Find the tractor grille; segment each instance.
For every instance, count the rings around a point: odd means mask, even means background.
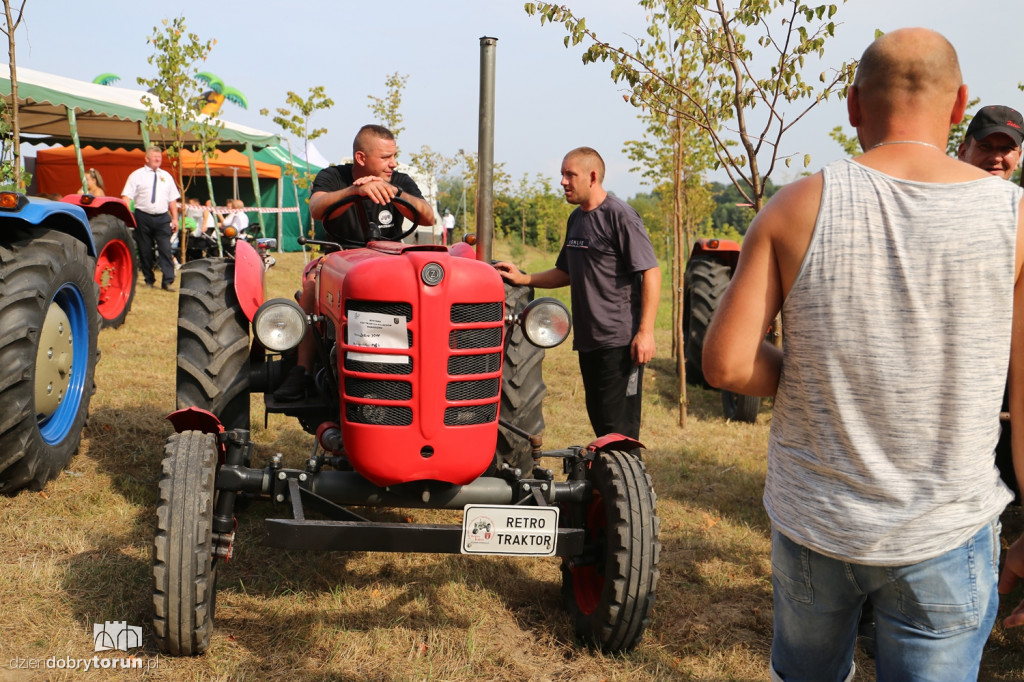
[[[503,303],[498,302],[494,303],[460,304],[453,304],[451,310],[451,322],[458,324],[488,322],[498,322],[502,321]]]
[[[461,325],[489,325],[484,328],[456,328],[448,331],[448,347],[456,351],[484,351],[476,354],[449,356],[447,363],[447,373],[460,380],[446,382],[443,395],[446,402],[468,402],[491,401],[485,404],[466,404],[445,408],[444,421],[446,426],[478,425],[496,422],[501,380],[497,377],[480,378],[480,374],[494,374],[500,371],[503,334],[503,302],[453,304],[450,309],[450,322],[457,327]],[[403,379],[414,374],[413,357],[418,355],[411,328],[408,333],[409,353],[408,362],[392,363],[350,359],[346,353],[344,372],[378,376],[344,377],[345,396],[373,402],[369,404],[345,403],[345,420],[351,423],[401,427],[411,425],[414,419],[414,406],[424,400],[440,400],[440,386],[422,384],[415,378]],[[363,301],[352,300],[346,303],[346,312],[357,311],[393,316],[412,322],[414,313],[412,304],[399,302]],[[392,404],[413,401],[413,406]]]
[[[412,396],[412,387],[411,383],[404,381],[370,380],[350,378],[345,381],[345,391],[347,395],[370,400],[386,400],[391,401],[410,400]]]
[[[451,331],[449,337],[449,347],[453,349],[472,349],[497,347],[501,345],[502,339],[502,331],[499,327],[489,329],[461,329]]]
[[[446,390],[446,399],[450,401],[458,401],[477,400],[491,398],[497,395],[500,386],[498,378],[481,380],[452,382],[448,383]]]
[[[454,407],[446,408],[445,413],[444,422],[446,426],[460,426],[489,423],[497,420],[497,404],[493,403],[491,404]]]
[[[346,420],[353,423],[369,424],[389,426],[409,426],[412,422],[412,411],[409,407],[401,406],[391,406],[356,404],[349,403],[346,407]]]
[[[376,313],[404,317],[411,322],[413,312],[411,304],[403,302],[390,302],[374,301],[348,300],[346,307],[346,311],[355,311]]]
[[[377,374],[400,375],[410,375],[413,370],[413,361],[410,357],[408,362],[399,364],[367,362],[352,360],[346,357],[344,366],[346,371]]]
[[[456,376],[480,374],[500,371],[501,356],[499,352],[490,354],[469,356],[453,356],[449,358],[448,365],[448,373]]]

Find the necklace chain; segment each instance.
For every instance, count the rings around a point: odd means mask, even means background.
[[[943,151],[941,148],[935,145],[924,141],[916,140],[894,140],[892,141],[885,141],[877,143],[870,148],[869,151],[882,146],[901,144],[914,144],[929,147],[939,151]]]

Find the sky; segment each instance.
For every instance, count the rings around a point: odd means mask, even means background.
[[[313,115],[311,125],[329,130],[313,144],[332,163],[351,155],[352,138],[362,124],[373,122],[368,96],[383,97],[390,74],[407,76],[400,107],[404,129],[398,140],[401,162],[425,145],[445,155],[477,151],[481,36],[498,38],[496,51],[494,156],[514,179],[546,177],[556,186],[563,153],[583,144],[599,150],[607,164],[605,188],[626,199],[649,189],[622,150],[626,141],[641,139],[645,130],[636,110],[623,100],[623,86],[611,81],[609,63],[582,65],[583,45],[564,47],[565,29],[526,15],[522,0],[393,0],[387,4],[331,0],[247,0],[165,0],[161,2],[103,0],[102,11],[81,22],[64,0],[27,0],[24,20],[17,32],[17,65],[86,81],[108,71],[122,77],[116,86],[141,89],[134,79],[156,74],[147,59],[154,51],[147,41],[162,20],[184,15],[189,30],[217,43],[199,70],[211,72],[246,95],[248,110],[225,102],[221,115],[223,119],[278,134],[283,132],[258,110],[282,107],[289,90],[306,97],[312,87],[323,86],[335,107]],[[878,29],[888,31],[907,26],[924,26],[942,32],[956,47],[969,92],[984,104],[1005,104],[1024,111],[1024,94],[1016,86],[1024,77],[1024,42],[1000,24],[1017,25],[1021,0],[936,3],[932,0],[850,0],[838,7],[836,37],[827,44],[823,64],[809,64],[806,77],[814,83],[822,69],[859,57]],[[778,185],[793,179],[803,170],[802,155],[811,154],[810,171],[844,155],[827,133],[837,125],[847,125],[844,103],[832,99],[815,108],[784,136],[781,151],[801,159],[789,169],[780,167],[772,177]],[[632,0],[562,0],[608,43],[629,46],[644,33],[645,12]],[[710,179],[728,181],[720,171]]]

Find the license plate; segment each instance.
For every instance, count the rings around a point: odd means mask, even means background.
[[[466,554],[477,554],[523,556],[555,556],[559,514],[559,507],[528,507],[512,505],[468,505],[464,509],[461,553]]]

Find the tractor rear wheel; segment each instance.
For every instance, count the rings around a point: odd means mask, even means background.
[[[138,270],[135,241],[128,226],[122,220],[111,215],[104,214],[93,217],[90,222],[97,253],[95,280],[99,287],[98,306],[102,328],[116,328],[121,326],[131,308],[135,293]]]
[[[711,388],[705,379],[702,369],[703,346],[707,330],[729,284],[733,271],[732,267],[715,259],[699,256],[691,259],[687,266],[685,277],[684,344],[687,382],[707,388]],[[760,397],[745,396],[723,391],[722,395],[723,413],[727,420],[755,423],[761,403]]]
[[[235,262],[218,259],[199,259],[181,267],[178,312],[176,398],[178,409],[194,406],[207,410],[216,415],[226,429],[250,429],[249,324],[236,295],[234,284]]]
[[[723,412],[726,419],[730,421],[736,421],[750,423],[755,423],[757,418],[761,403],[761,398],[756,396],[749,396],[737,394],[727,391],[721,391],[722,398]]]
[[[36,491],[58,475],[77,451],[93,393],[99,323],[96,300],[95,265],[82,242],[66,234],[48,229],[9,227],[0,248],[0,365],[5,369],[0,384],[0,493],[12,493],[27,486]]]
[[[531,344],[517,325],[509,329],[510,339],[505,350],[502,375],[502,389],[499,415],[502,419],[532,434],[540,434],[544,431],[543,401],[547,393],[542,374],[544,349]],[[527,440],[499,425],[497,451],[501,461],[529,476],[534,466],[531,443]],[[505,285],[507,314],[519,314],[533,298],[533,288]]]
[[[203,654],[209,647],[213,626],[216,596],[217,560],[214,550],[212,525],[216,493],[215,482],[218,452],[214,435],[195,430],[170,435],[166,443],[161,468],[157,514],[157,529],[154,541],[154,626],[160,650],[175,655]]]
[[[686,366],[687,382],[708,388],[702,369],[702,352],[707,329],[732,276],[732,269],[729,265],[710,258],[698,256],[690,259],[687,265],[685,276],[685,308],[683,320],[684,330],[684,347]]]
[[[592,487],[592,497],[584,516],[586,536],[584,555],[562,560],[562,593],[576,636],[609,652],[625,651],[636,647],[649,623],[659,575],[657,566],[660,552],[659,530],[660,520],[656,513],[656,499],[651,480],[642,461],[625,452],[599,452],[591,463],[587,477]]]

